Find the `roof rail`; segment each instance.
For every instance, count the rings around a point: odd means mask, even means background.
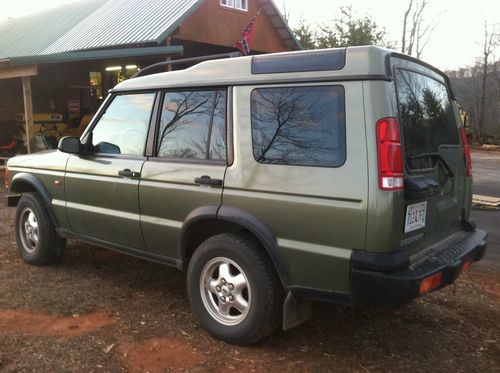
[[[133,74],[130,79],[138,77],[143,76],[145,72],[149,71],[158,67],[165,66],[169,66],[197,62],[195,63],[211,60],[226,58],[230,58],[239,57],[243,55],[239,52],[231,52],[227,53],[217,54],[211,55],[194,57],[175,60],[169,61],[164,61],[160,62],[147,66]]]

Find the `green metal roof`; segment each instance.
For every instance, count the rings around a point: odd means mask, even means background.
[[[21,56],[31,56],[39,54],[61,37],[77,24],[88,16],[107,1],[105,0],[88,0],[64,5],[35,14],[18,18],[10,18],[0,23],[0,59],[6,59]]]
[[[176,27],[201,4],[203,0],[84,0],[54,8],[33,15],[7,20],[0,23],[0,60],[10,60],[12,64],[45,63],[81,59],[105,58],[111,56],[126,56],[136,53],[122,48],[117,53],[109,52],[109,48],[123,47],[140,45],[150,47],[160,45]],[[153,54],[161,53],[176,54],[183,48],[143,48],[142,54],[149,52]],[[75,53],[87,50],[89,53]]]
[[[102,6],[72,28],[65,34],[40,53],[43,54],[50,54],[80,50],[86,50],[136,44],[143,44],[152,43],[159,45],[175,30],[182,21],[201,5],[204,0],[108,0]]]
[[[79,56],[83,59],[106,58],[106,50],[120,48],[120,54],[128,47],[156,47],[161,45],[170,34],[206,0],[81,0],[76,2],[54,8],[32,15],[0,22],[0,60],[10,60],[12,64],[45,63],[74,60]],[[285,43],[294,50],[301,48],[272,0],[258,0]],[[179,53],[175,48],[165,52],[172,54]],[[93,53],[75,53],[84,51]],[[154,49],[159,53],[160,49]]]

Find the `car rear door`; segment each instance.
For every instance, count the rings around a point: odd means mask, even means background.
[[[116,94],[105,107],[92,129],[86,134],[83,141],[87,143],[85,153],[78,155],[71,155],[68,160],[65,179],[66,197],[66,210],[71,228],[74,232],[90,238],[134,249],[145,249],[140,226],[140,215],[138,187],[145,158],[144,153],[156,93],[152,92]]]
[[[153,155],[144,163],[139,190],[139,197],[141,209],[141,227],[147,249],[153,254],[173,258],[177,257],[177,242],[184,220],[195,209],[206,206],[210,206],[216,209],[220,206],[224,176],[226,168],[226,110],[227,88],[208,88],[194,90],[182,89],[163,92],[160,107],[155,137]]]
[[[471,178],[466,175],[464,148],[460,140],[459,128],[460,123],[447,81],[444,77],[433,70],[412,62],[398,61],[394,70],[394,79],[396,90],[405,168],[405,219],[402,234],[402,242],[414,242],[405,248],[411,252],[427,246],[459,230],[467,212],[470,199],[468,184]]]

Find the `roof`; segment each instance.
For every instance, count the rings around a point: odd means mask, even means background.
[[[146,90],[169,88],[247,85],[290,83],[337,82],[368,80],[378,80],[389,81],[393,80],[392,70],[396,68],[409,69],[429,76],[446,85],[452,99],[456,99],[447,75],[433,66],[416,58],[381,47],[371,45],[354,47],[275,53],[261,55],[212,60],[200,63],[188,69],[161,73],[125,80],[110,91],[123,91]]]
[[[154,74],[127,80],[120,83],[112,90],[121,91],[178,87],[214,86],[235,85],[248,85],[284,82],[303,82],[336,80],[369,79],[389,80],[386,62],[387,56],[393,54],[393,50],[372,46],[355,47],[302,51],[266,54],[261,56],[250,56],[206,61],[184,70]],[[256,73],[255,68],[257,61],[268,61],[274,59],[279,64],[283,64],[282,72]],[[286,69],[294,64],[293,59],[297,60],[302,65],[301,71]],[[332,67],[328,70],[324,68],[325,63],[317,64],[319,59],[329,59]],[[342,54],[345,62],[341,64],[337,63],[339,54]],[[308,63],[312,68],[308,69]]]
[[[50,54],[80,50],[84,50],[136,44],[150,43],[161,44],[174,29],[201,4],[203,0],[126,0],[108,0],[99,8],[73,27],[65,34],[40,53],[43,54]]]
[[[4,59],[21,56],[30,56],[39,54],[72,28],[105,3],[106,0],[88,0],[64,5],[31,15],[17,18],[10,18],[0,23],[0,59]]]
[[[203,0],[81,0],[35,14],[0,22],[0,59],[14,59],[18,57],[29,57],[53,55],[83,51],[99,50],[132,46],[160,46],[174,30],[202,4]],[[259,0],[280,35],[289,47],[300,48],[299,44],[272,0]],[[33,63],[41,63],[50,59],[43,57],[27,59]]]

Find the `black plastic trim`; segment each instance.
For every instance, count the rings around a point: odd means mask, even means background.
[[[416,177],[410,178],[405,178],[404,183],[404,194],[406,200],[411,200],[422,199],[427,198],[439,193],[440,189],[441,189],[439,183],[434,179],[430,177],[426,176],[420,176]]]
[[[151,115],[146,144],[145,153],[144,153],[146,157],[151,157],[154,155],[155,147],[155,139],[156,129],[159,124],[160,116],[160,110],[161,106],[162,96],[160,92],[156,92],[155,100],[153,106],[152,115]]]
[[[259,219],[253,215],[240,209],[230,206],[205,206],[195,209],[186,217],[181,230],[178,242],[178,257],[181,258],[181,265],[183,269],[187,266],[186,249],[190,231],[196,224],[205,220],[215,220],[234,224],[248,231],[258,239],[268,254],[279,276],[283,286],[287,287],[289,283],[289,278],[284,261],[279,250],[276,238],[269,228]]]
[[[55,229],[60,236],[69,239],[76,239],[105,248],[124,254],[161,264],[165,264],[174,267],[180,268],[179,260],[174,258],[164,256],[138,249],[132,248],[126,246],[113,243],[86,235],[80,234],[63,228]]]
[[[39,195],[44,203],[44,204],[55,227],[59,226],[52,204],[52,198],[50,194],[44,185],[42,181],[35,176],[28,173],[23,172],[15,174],[13,178],[11,183],[9,187],[9,192],[14,193],[19,193],[28,192],[16,187],[17,186],[22,183],[29,184]]]
[[[486,242],[487,232],[476,230],[458,243],[448,247],[444,247],[439,251],[401,270],[386,272],[360,267],[355,262],[351,262],[351,290],[352,304],[356,307],[362,307],[373,306],[381,308],[394,308],[399,307],[411,300],[420,296],[420,283],[424,279],[441,271],[441,283],[431,291],[437,290],[451,284],[463,270],[465,261],[478,261],[484,257],[487,246]]]
[[[351,259],[351,263],[353,267],[375,271],[380,271],[384,272],[401,270],[409,266],[409,258],[407,254],[400,250],[385,254],[370,253],[365,251],[360,251],[356,250],[352,252]]]
[[[181,268],[186,268],[187,266],[186,250],[187,244],[189,238],[190,230],[198,223],[204,220],[217,220],[217,212],[220,206],[214,205],[209,205],[197,208],[190,213],[188,215],[185,219],[182,226],[178,241],[178,247],[177,249],[178,253],[177,257],[180,258],[180,262]]]

